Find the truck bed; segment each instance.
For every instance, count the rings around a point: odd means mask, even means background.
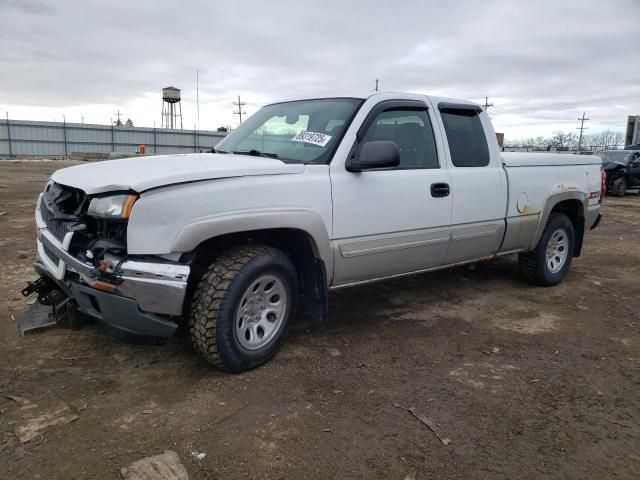
[[[576,200],[585,205],[583,214],[586,218],[586,228],[590,228],[596,219],[599,209],[601,182],[601,159],[596,156],[542,153],[502,153],[503,165],[507,177],[508,191],[508,199],[506,213],[506,234],[501,251],[529,250],[534,247],[540,233],[540,227],[544,225],[548,216],[550,206],[560,200]]]

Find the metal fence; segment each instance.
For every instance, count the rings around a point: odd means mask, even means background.
[[[623,145],[588,145],[582,146],[580,150],[574,147],[571,148],[567,147],[546,147],[534,145],[523,145],[507,144],[501,147],[501,150],[505,152],[540,152],[563,153],[567,153],[572,154],[576,153],[585,154],[589,154],[606,150],[617,150],[625,147]]]
[[[223,132],[188,130],[180,130],[142,127],[131,127],[106,125],[0,119],[0,157],[35,156],[72,156],[76,154],[99,153],[103,154],[114,153],[135,153],[142,143],[146,146],[146,154],[159,154],[196,152],[211,149],[227,134]]]

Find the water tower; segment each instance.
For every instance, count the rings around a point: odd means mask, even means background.
[[[180,129],[182,129],[182,117],[181,102],[180,89],[173,86],[170,86],[162,89],[162,127],[171,129],[178,128],[178,117],[180,117]]]

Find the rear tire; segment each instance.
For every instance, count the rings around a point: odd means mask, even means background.
[[[611,195],[613,196],[622,197],[626,194],[627,188],[627,183],[625,178],[621,177],[613,182],[611,191]]]
[[[206,361],[215,366],[237,373],[255,368],[267,362],[279,351],[285,340],[295,315],[296,298],[298,293],[297,275],[293,263],[281,250],[261,245],[248,245],[227,250],[209,265],[196,288],[190,307],[189,321],[190,333],[193,345]]]
[[[573,257],[575,241],[575,234],[572,222],[565,214],[552,212],[548,220],[539,242],[533,251],[520,254],[518,259],[519,269],[522,277],[530,283],[540,286],[552,286],[561,282],[566,276]]]

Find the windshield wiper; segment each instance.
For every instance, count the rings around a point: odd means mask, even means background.
[[[264,157],[277,159],[278,157],[277,153],[261,152],[255,149],[250,149],[252,150],[244,151],[233,151],[232,153],[236,154],[254,156]]]

